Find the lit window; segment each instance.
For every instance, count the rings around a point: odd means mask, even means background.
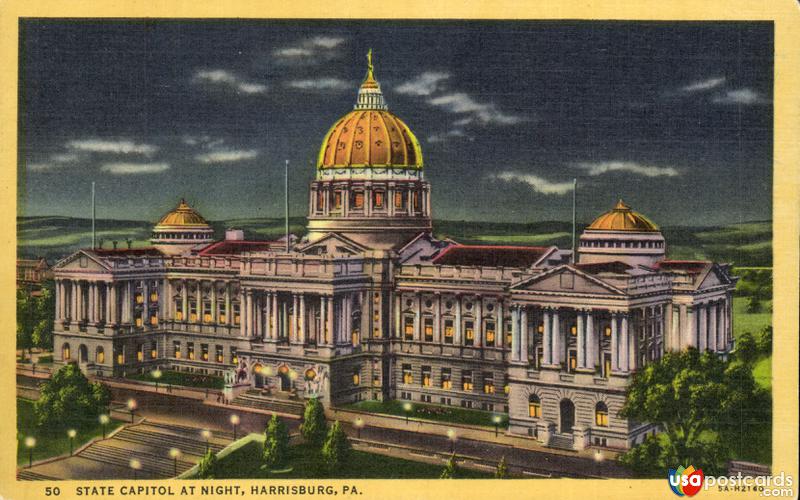
[[[598,402],[595,409],[595,421],[597,426],[604,427],[608,427],[608,408],[604,402]]]
[[[139,344],[138,346],[137,344],[137,351],[136,355],[137,361],[143,361],[144,357],[143,345]]]
[[[360,385],[360,374],[357,368],[353,372],[353,385],[357,386]]]
[[[540,334],[544,332],[544,324],[542,323],[540,323],[537,328],[538,333],[540,333]]]
[[[204,322],[209,323],[212,321],[212,315],[208,312],[204,314]]]
[[[402,192],[395,192],[394,199],[394,206],[397,208],[404,208],[405,204],[405,197],[404,197]]]
[[[192,312],[194,311],[190,312],[189,318],[190,322],[196,322],[197,320],[197,316],[196,312]]]
[[[462,389],[465,391],[472,391],[473,387],[472,372],[470,371],[464,371],[462,374]]]
[[[373,386],[380,387],[381,385],[381,383],[380,376],[376,375],[373,378]]]
[[[231,347],[231,363],[235,365],[239,364],[238,363],[238,359],[237,350],[235,347]]]
[[[486,371],[483,375],[483,383],[484,381],[483,389],[484,394],[494,394],[495,390],[493,378],[493,374]]]
[[[334,208],[339,209],[341,208],[342,204],[342,193],[341,191],[337,191],[335,192],[334,201]]]
[[[402,365],[403,377],[403,383],[406,384],[413,384],[413,375],[411,369],[411,365],[407,364],[403,364],[405,365]]]
[[[154,342],[151,347],[150,355],[151,359],[156,359],[157,357],[157,344]]]
[[[569,352],[569,367],[570,371],[574,371],[576,369],[577,363],[577,352],[572,350],[570,351]]]
[[[156,315],[152,315],[150,318],[150,325],[153,326],[157,326],[158,324],[158,318]]]
[[[433,342],[433,318],[424,318],[424,340],[427,342]]]
[[[381,191],[377,191],[373,193],[374,203],[374,207],[378,209],[383,208],[384,202],[384,193]]]
[[[541,403],[539,397],[532,393],[529,397],[529,416],[533,418],[541,418]]]
[[[96,354],[96,361],[99,365],[100,364],[104,363],[105,360],[104,351],[102,348],[99,348]]]
[[[117,364],[124,364],[124,354],[121,352],[119,352],[116,357],[117,359]]]
[[[137,316],[135,319],[135,325],[136,327],[140,327],[143,325],[143,321],[141,317]]]
[[[141,304],[144,302],[144,298],[143,294],[139,293],[138,292],[135,296],[135,301],[137,304]]]
[[[453,320],[445,320],[444,325],[444,342],[448,344],[453,344],[454,331]]]
[[[570,328],[570,334],[574,336],[577,334],[577,327],[576,325],[572,325]]]
[[[177,310],[175,314],[175,320],[178,321],[182,321],[183,319],[183,312],[179,310]]]
[[[353,207],[357,209],[359,209],[363,208],[364,202],[364,194],[360,192],[356,192],[358,193],[354,193],[353,203]]]
[[[311,381],[315,379],[316,378],[316,374],[315,370],[311,369],[307,369],[309,370],[306,370],[304,376],[306,380]]]
[[[359,343],[360,332],[359,329],[354,329],[351,334],[351,338],[352,344],[353,346],[357,346]]]
[[[405,340],[413,340],[414,336],[414,320],[410,317],[406,317],[404,321],[404,336]]]
[[[495,343],[495,330],[494,323],[486,323],[486,345],[492,347]]]
[[[474,344],[474,329],[473,322],[469,321],[465,323],[465,344],[470,346]]]
[[[192,343],[187,343],[187,357],[190,361],[195,359],[194,352],[194,344]]]
[[[223,363],[224,359],[223,350],[223,346],[216,345],[216,362],[219,363]]]
[[[201,344],[201,358],[204,362],[209,360],[209,352],[208,345],[206,344]]]
[[[431,374],[431,367],[429,366],[423,366],[422,369],[422,386],[425,387],[431,387],[432,383]]]
[[[180,343],[179,341],[175,341],[173,345],[174,353],[174,358],[176,359],[180,359],[181,357],[181,348]]]
[[[62,349],[62,360],[66,361],[71,359],[71,353],[69,344],[64,344],[64,345]]]
[[[150,298],[151,302],[157,302],[158,300],[158,295],[156,292],[152,292],[154,293],[151,293]]]
[[[607,326],[604,331],[604,336],[609,337],[611,336],[611,327],[609,326]]]
[[[219,315],[219,322],[222,323],[226,323],[226,315],[224,313]]]
[[[442,381],[441,385],[442,389],[452,389],[451,370],[448,368],[443,368],[441,373]]]

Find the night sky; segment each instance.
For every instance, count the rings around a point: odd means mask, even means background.
[[[366,50],[373,48],[375,69],[390,109],[410,126],[420,141],[432,193],[434,218],[526,222],[570,219],[572,177],[578,177],[579,220],[588,220],[611,207],[620,197],[660,225],[712,225],[771,218],[773,35],[772,23],[505,22],[171,21],[96,21],[25,20],[21,24],[20,57],[19,214],[89,216],[90,182],[98,182],[98,217],[154,220],[185,196],[209,219],[282,216],[284,158],[291,161],[292,213],[303,216],[318,150],[326,130],[355,104],[357,88],[366,71]]]

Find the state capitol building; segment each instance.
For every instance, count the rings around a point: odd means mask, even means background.
[[[337,120],[323,139],[309,195],[307,236],[287,247],[286,242],[248,241],[240,230],[228,230],[223,241],[215,241],[212,228],[200,214],[183,201],[154,226],[150,248],[82,249],[55,265],[57,304],[54,339],[56,364],[75,362],[88,374],[114,376],[164,369],[213,375],[234,374],[234,392],[256,389],[295,394],[299,398],[318,397],[327,407],[363,400],[397,399],[507,413],[510,433],[532,437],[549,446],[629,448],[655,427],[618,417],[631,375],[667,352],[693,347],[725,354],[733,348],[731,294],[736,282],[727,266],[710,262],[667,260],[665,240],[656,225],[621,201],[595,219],[580,235],[577,256],[556,247],[472,246],[432,237],[430,185],[425,179],[421,147],[408,126],[389,110],[370,64],[353,110]]]

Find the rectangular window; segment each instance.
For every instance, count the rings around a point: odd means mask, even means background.
[[[384,192],[380,191],[376,191],[374,192],[373,193],[373,202],[374,208],[379,209],[385,208],[384,207]]]
[[[138,327],[142,327],[143,323],[143,320],[141,316],[137,315],[135,319],[135,326]]]
[[[568,361],[569,371],[572,372],[576,369],[577,365],[577,351],[575,350],[570,350],[569,353],[569,359]]]
[[[216,362],[219,363],[223,363],[224,361],[224,353],[223,346],[217,344],[216,349]]]
[[[610,376],[611,372],[611,354],[609,353],[603,353],[603,375],[606,379]]]
[[[240,305],[238,304],[234,304],[233,307],[233,315],[234,325],[239,325],[240,323]]]
[[[474,323],[471,321],[465,321],[465,345],[470,346],[474,345]]]
[[[153,302],[157,302],[158,300],[158,293],[154,291],[150,295],[150,301]]]
[[[486,394],[494,394],[495,392],[494,380],[493,373],[489,372],[483,372],[483,392]]]
[[[124,349],[120,348],[116,350],[115,356],[117,364],[121,365],[125,363],[124,356]]]
[[[342,205],[342,195],[343,197],[342,191],[336,191],[334,197],[334,208],[337,209],[341,209]]]
[[[427,342],[433,342],[433,318],[424,318],[424,340]]]
[[[510,322],[506,323],[505,322],[505,327],[506,336],[505,341],[507,346],[511,346],[512,342],[512,327]]]
[[[364,193],[360,192],[356,192],[353,197],[352,208],[358,209],[362,209],[364,205]]]
[[[444,320],[444,343],[449,344],[453,344],[454,334],[454,329],[453,320]]]
[[[181,359],[181,345],[180,341],[174,341],[173,346],[173,357],[176,359]]]
[[[405,208],[405,197],[403,192],[401,191],[396,191],[394,195],[394,204],[395,208]]]
[[[144,345],[142,344],[137,344],[136,355],[137,362],[138,361],[143,361],[144,357]]]
[[[158,354],[157,349],[157,343],[152,341],[150,353],[150,358],[152,359],[156,359]]]
[[[237,348],[235,347],[230,347],[231,364],[237,365],[238,363],[238,359]]]
[[[495,344],[495,322],[487,322],[486,325],[485,341],[485,345],[492,348]]]
[[[414,336],[414,317],[404,317],[404,340],[413,340]]]
[[[201,358],[204,362],[209,360],[209,348],[208,344],[201,344]]]
[[[317,204],[316,202],[317,207],[317,211],[322,211],[324,206],[324,191],[317,191]]]
[[[539,346],[541,347],[537,347],[536,354],[537,352],[537,359],[536,357],[537,363],[537,367],[541,367],[541,366],[543,362],[543,347]]]
[[[188,342],[187,345],[187,359],[192,360],[196,359],[195,358],[194,353],[194,345],[192,342]]]
[[[431,387],[432,383],[431,371],[431,367],[429,366],[422,366],[422,386],[425,387]]]
[[[143,304],[144,300],[144,295],[141,293],[136,293],[135,296],[135,300],[136,304]]]
[[[403,383],[406,384],[413,384],[413,376],[410,364],[403,364],[402,366],[403,378]]]
[[[381,385],[381,380],[379,375],[374,375],[373,378],[373,386],[378,387],[382,386]]]
[[[197,311],[196,302],[193,300],[191,300],[189,308],[189,321],[192,322],[197,322]]]
[[[472,371],[468,370],[462,371],[462,389],[465,391],[473,391],[473,386]]]
[[[156,314],[155,313],[151,313],[150,320],[150,325],[153,326],[157,326],[158,324],[158,318]]]
[[[352,378],[354,387],[360,385],[360,372],[358,368],[354,368]]]
[[[182,301],[176,301],[175,304],[175,320],[178,321],[183,321],[184,317],[184,313],[182,309]]]
[[[451,368],[442,368],[441,373],[442,380],[441,385],[442,389],[452,389]]]

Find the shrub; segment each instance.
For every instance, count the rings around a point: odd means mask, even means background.
[[[324,441],[327,431],[327,424],[325,419],[324,410],[317,398],[311,398],[306,402],[303,421],[300,427],[301,434],[306,441],[316,447],[320,447]]]
[[[756,341],[750,332],[743,332],[736,340],[735,355],[738,360],[748,365],[752,364],[758,358],[759,350]]]
[[[760,354],[764,356],[768,356],[772,354],[773,327],[769,325],[763,328],[760,334],[756,340],[757,349]]]
[[[329,473],[333,474],[339,471],[347,463],[352,450],[347,436],[341,427],[340,423],[337,421],[331,426],[322,449],[322,455]]]
[[[217,460],[218,460],[216,455],[213,451],[209,449],[203,457],[198,464],[198,467],[196,477],[200,479],[214,479],[214,469],[216,468]]]
[[[441,479],[453,479],[457,477],[458,473],[458,469],[457,465],[455,461],[455,455],[453,454],[448,461],[440,476]]]
[[[271,469],[285,464],[287,457],[289,445],[289,437],[288,430],[285,424],[274,414],[266,427],[263,455],[266,468]]]
[[[747,313],[753,314],[758,313],[762,311],[762,306],[761,302],[759,298],[754,296],[748,300],[748,304],[746,310]]]
[[[508,478],[508,470],[506,460],[504,455],[498,463],[495,472],[494,477],[498,479],[503,479]]]

